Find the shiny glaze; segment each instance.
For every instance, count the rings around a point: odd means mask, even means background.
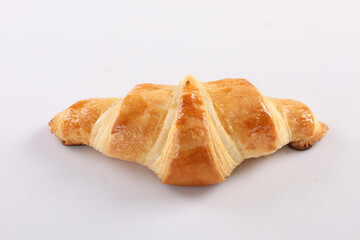
[[[292,136],[291,141],[308,140],[315,136],[315,130],[314,117],[312,112],[307,105],[298,101],[287,99],[273,99],[279,105],[280,109],[285,115],[289,126],[292,131]]]
[[[54,132],[61,127],[61,132],[57,133],[64,139],[61,139],[64,145],[78,145],[89,144],[89,138],[92,128],[94,124],[103,112],[107,110],[118,98],[98,98],[96,99],[91,99],[83,100],[79,101],[71,106],[63,112],[55,116],[49,123],[51,131]],[[55,126],[59,126],[56,129]]]
[[[194,81],[188,80],[185,84],[182,90],[178,112],[175,124],[176,128],[175,135],[175,142],[173,147],[170,151],[169,167],[163,180],[164,183],[178,185],[206,185],[219,183],[225,179],[220,173],[216,164],[214,149],[210,146],[212,146],[210,135],[208,127],[209,121],[208,121],[204,103],[199,90]]]
[[[159,134],[161,129],[172,99],[171,97],[174,87],[167,85],[141,84],[133,88],[122,101],[119,114],[112,129],[112,137],[109,148],[110,150],[110,155],[126,160],[142,163],[145,161],[147,152],[151,147]]]
[[[272,116],[264,102],[262,94],[251,84],[244,79],[226,79],[213,82],[209,82],[204,84],[211,97],[218,116],[223,126],[227,132],[233,139],[236,143],[240,151],[243,153],[244,157],[252,157],[256,156],[256,152],[268,152],[275,151],[277,147],[277,143],[278,139],[274,121]]]

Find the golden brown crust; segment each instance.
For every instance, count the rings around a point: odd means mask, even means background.
[[[316,141],[320,141],[325,135],[328,130],[329,129],[327,125],[321,122],[319,122],[320,126],[318,130],[316,132],[314,136],[310,136],[309,138],[305,138],[302,140],[297,141],[293,141],[288,144],[289,147],[295,150],[302,151],[310,149]]]
[[[171,151],[169,163],[163,182],[167,184],[190,186],[197,186],[215,184],[226,180],[221,174],[215,160],[216,156],[211,146],[211,141],[209,129],[209,123],[203,100],[197,87],[195,81],[187,80],[182,91],[179,107],[175,124],[176,128],[175,135],[175,142]]]
[[[317,121],[314,115],[308,106],[298,101],[287,99],[282,99],[272,98],[272,100],[276,106],[279,111],[283,113],[283,115],[286,120],[288,125],[291,130],[291,135],[290,142],[288,145],[290,148],[301,151],[311,148],[314,143],[321,140],[328,130],[328,127],[323,123]]]
[[[326,134],[328,127],[323,123],[318,121],[310,109],[304,104],[294,100],[265,97],[251,84],[243,79],[226,79],[202,84],[191,76],[187,76],[177,87],[166,85],[144,84],[138,85],[130,91],[124,99],[115,98],[107,99],[91,99],[80,101],[55,116],[49,123],[50,131],[56,135],[65,145],[90,145],[108,156],[139,163],[147,166],[155,172],[164,183],[177,185],[198,186],[214,184],[224,181],[226,176],[230,175],[232,170],[246,158],[257,157],[270,154],[287,144],[297,150],[305,150],[309,148]]]
[[[278,106],[281,106],[282,110],[285,114],[287,118],[289,126],[292,130],[292,141],[297,141],[305,138],[309,138],[313,136],[315,130],[314,117],[309,107],[302,103],[294,100],[286,99],[277,99],[278,103]]]
[[[288,144],[289,148],[299,151],[304,151],[310,149],[313,145],[308,142],[302,141],[304,142],[291,142]]]
[[[147,153],[157,138],[159,134],[171,102],[171,95],[175,87],[167,85],[141,84],[133,88],[122,101],[119,114],[112,128],[111,140],[109,148],[109,155],[120,159],[142,163],[145,161]]]
[[[92,128],[94,124],[103,112],[107,110],[118,98],[98,98],[96,99],[92,99],[82,100],[77,102],[64,111],[56,115],[49,123],[50,131],[60,138],[60,139],[64,145],[85,145],[89,144],[89,139]]]
[[[245,157],[257,157],[258,153],[275,151],[277,148],[277,142],[278,140],[276,128],[272,116],[267,107],[260,92],[250,83],[244,79],[232,79],[229,78],[217,81],[205,83],[205,86],[210,95],[216,110],[218,116],[227,133],[232,137]]]

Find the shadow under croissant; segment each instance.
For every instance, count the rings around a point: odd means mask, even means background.
[[[212,189],[221,184],[217,184],[213,185],[203,186],[201,188],[197,187],[166,185],[162,185],[180,194],[186,196],[200,196],[204,194],[210,190],[208,189]],[[255,167],[263,160],[268,158],[268,156],[263,156],[263,157],[247,159],[243,161],[240,165],[235,168],[231,176],[227,177],[227,182],[232,176],[237,175],[242,173],[246,171],[250,171],[250,169]],[[289,148],[293,149],[299,151],[303,151],[311,148],[312,146],[311,144],[305,148],[298,148],[289,143],[288,148],[284,147],[276,152],[275,155],[283,154],[287,154],[293,152]],[[84,153],[89,151],[89,149],[91,152],[96,151],[86,145],[69,145],[63,142],[62,143],[65,147],[72,146],[75,151],[77,146],[85,146],[87,150]],[[48,136],[47,131],[45,129],[39,134]],[[154,179],[158,180],[156,176],[149,170],[149,175],[153,175]],[[136,163],[132,163],[127,167],[132,168],[130,167],[137,168],[132,165],[137,165]],[[118,159],[107,158],[115,161],[119,161],[124,162]],[[144,166],[140,166],[138,167],[144,168]],[[139,172],[138,171],[134,169],[135,172]],[[123,165],[119,167],[124,167]]]
[[[80,166],[73,163],[96,161],[96,162],[100,161],[104,164],[110,166],[114,169],[121,168],[127,168],[130,170],[126,171],[131,175],[142,174],[142,176],[147,175],[145,178],[150,178],[146,180],[154,179],[157,183],[162,184],[153,173],[152,171],[140,165],[135,163],[107,157],[89,146],[85,145],[67,145],[63,143],[64,148],[59,148],[59,143],[58,139],[53,136],[48,134],[48,128],[42,128],[34,132],[34,133],[29,140],[28,145],[32,152],[38,156],[37,160],[41,161],[41,164],[48,164],[52,165],[56,164],[65,168],[68,167]],[[66,157],[66,160],[64,157],[71,151],[71,158]],[[64,154],[64,156],[59,156],[59,154]],[[57,164],[57,162],[61,162],[61,164]]]
[[[228,180],[233,175],[241,174],[241,172],[247,171],[251,171],[251,168],[254,168],[264,160],[270,157],[275,157],[272,155],[267,156],[261,156],[263,157],[245,159],[240,165],[235,168],[231,175],[226,178]],[[213,188],[216,186],[221,185],[221,183],[219,184],[200,186],[186,186],[176,185],[162,184],[162,185],[171,189],[208,189]],[[119,161],[119,163],[129,163],[130,165],[129,167],[135,168],[137,167],[144,168],[149,171],[153,178],[160,181],[152,171],[144,166],[138,164],[134,162],[125,161],[120,159],[116,159],[107,157],[100,154],[100,157],[105,157],[105,158],[116,162]],[[282,154],[288,154],[294,150],[299,151],[304,151],[311,148],[304,149],[300,150],[292,146],[288,145],[289,148],[284,147],[278,150],[275,154],[279,155]],[[70,145],[62,144],[66,147],[74,147],[75,150],[78,147],[84,147],[91,151],[98,152],[91,147],[84,144],[82,145]],[[192,190],[188,190],[187,192],[181,192],[185,195],[193,195]],[[201,193],[202,191],[196,193],[196,195]],[[120,166],[123,167],[125,166]]]
[[[254,168],[264,160],[267,159],[278,156],[279,157],[283,154],[288,154],[295,153],[296,155],[296,151],[304,151],[308,150],[313,147],[314,144],[310,144],[300,145],[296,143],[295,144],[291,142],[274,153],[266,156],[264,156],[257,158],[253,158],[245,159],[240,165],[235,168],[231,175],[233,176],[241,174],[249,171],[253,168]]]
[[[267,156],[263,156],[256,158],[252,158],[246,159],[239,165],[235,168],[231,175],[227,177],[226,181],[229,181],[232,177],[237,178],[247,172],[249,173],[250,172],[256,168],[259,164],[263,164],[261,163],[266,160],[270,160],[273,156],[274,155],[289,154],[291,151],[291,149],[284,147],[280,149],[275,153]]]

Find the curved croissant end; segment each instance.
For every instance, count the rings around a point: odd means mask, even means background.
[[[65,145],[90,145],[107,156],[138,163],[148,167],[166,184],[193,186],[209,185],[222,182],[245,159],[268,155],[287,144],[296,150],[306,150],[325,135],[328,128],[324,123],[319,122],[311,111],[305,104],[293,100],[264,97],[254,86],[244,79],[225,79],[212,82],[202,83],[189,74],[178,86],[149,84],[136,85],[124,98],[94,99],[79,101],[54,117],[49,123],[50,129]]]
[[[56,115],[49,123],[50,131],[61,140],[64,145],[89,145],[89,137],[91,133],[93,126],[100,116],[103,113],[112,105],[116,102],[117,98],[100,98],[96,99],[91,99],[83,100],[79,101],[68,108],[62,112]]]

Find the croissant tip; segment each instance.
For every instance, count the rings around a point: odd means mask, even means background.
[[[324,123],[319,121],[320,125],[320,127],[317,131],[315,138],[315,141],[320,141],[326,134],[329,129],[329,127]]]
[[[195,77],[193,75],[189,74],[187,76],[186,74],[185,80],[187,81],[191,81],[195,80]]]
[[[55,131],[54,123],[55,121],[55,117],[51,119],[48,123],[49,128],[51,133],[53,134]]]
[[[314,144],[306,143],[296,142],[292,142],[288,144],[288,147],[295,150],[300,151],[304,151],[310,149],[313,145]]]
[[[321,131],[323,135],[324,136],[329,129],[329,127],[325,124],[326,123],[320,122],[321,127]]]
[[[50,131],[51,133],[55,133],[57,130],[59,122],[59,119],[61,115],[61,113],[56,114],[48,123],[48,127],[49,125]]]
[[[319,122],[321,127],[319,128],[315,134],[315,137],[308,141],[303,141],[291,142],[287,145],[292,149],[300,151],[304,151],[310,149],[316,141],[320,141],[326,134],[326,133],[329,129],[329,128],[325,123],[321,122]]]

